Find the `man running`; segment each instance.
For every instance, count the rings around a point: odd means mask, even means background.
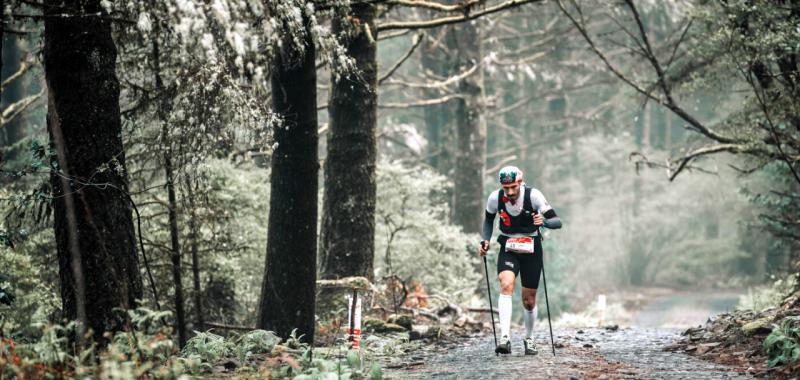
[[[540,191],[523,183],[523,172],[515,166],[507,166],[500,170],[499,177],[501,189],[490,194],[487,203],[482,233],[482,239],[478,252],[480,256],[485,256],[489,248],[495,216],[500,215],[499,229],[501,233],[497,240],[500,245],[500,252],[497,259],[497,271],[501,289],[498,304],[498,308],[501,331],[501,339],[495,353],[511,354],[511,347],[509,335],[512,310],[512,298],[516,277],[521,274],[523,313],[526,331],[524,345],[526,355],[536,355],[537,351],[532,332],[537,315],[536,296],[543,263],[543,254],[539,229],[540,225],[552,229],[561,228],[562,222]]]

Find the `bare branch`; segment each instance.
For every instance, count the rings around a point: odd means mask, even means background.
[[[0,91],[4,91],[11,83],[21,77],[33,66],[31,62],[27,60],[23,60],[21,65],[19,69],[14,73],[4,80],[2,82],[0,85]]]
[[[397,5],[409,7],[422,8],[443,12],[460,12],[485,2],[487,0],[469,0],[465,2],[452,5],[447,5],[434,2],[415,0],[390,0],[385,3],[391,5]]]
[[[403,36],[411,32],[413,30],[409,29],[404,29],[406,30],[401,30],[396,32],[380,34],[378,36],[378,41],[395,38],[398,37]]]
[[[418,107],[424,107],[442,104],[454,99],[463,97],[459,94],[451,94],[438,98],[430,99],[426,99],[413,102],[405,103],[381,103],[377,106],[380,108],[391,109],[404,109]]]
[[[504,166],[509,163],[518,159],[517,155],[510,155],[501,160],[494,167],[485,169],[484,172],[484,177],[488,174],[493,173],[499,170]]]
[[[466,11],[462,15],[445,17],[429,20],[402,21],[398,22],[389,22],[381,24],[377,26],[378,31],[401,29],[420,29],[431,28],[451,24],[472,20],[480,17],[523,5],[529,3],[540,2],[543,0],[507,0],[502,3],[473,13]]]
[[[476,73],[481,65],[480,63],[474,65],[469,69],[464,72],[457,75],[451,77],[443,81],[434,82],[430,83],[416,83],[403,81],[399,81],[391,80],[386,83],[388,85],[398,85],[413,88],[421,88],[434,89],[447,87],[449,85],[457,83],[475,73]]]
[[[653,55],[649,43],[645,37],[645,47],[652,59],[650,59],[659,76],[658,80],[666,99],[661,99],[627,77],[615,66],[609,61],[605,54],[601,52],[589,35],[583,24],[577,21],[574,16],[567,11],[562,0],[557,0],[558,5],[564,15],[569,18],[572,23],[588,43],[590,47],[612,73],[635,90],[646,97],[666,107],[689,124],[690,129],[694,130],[713,140],[721,143],[732,144],[745,143],[740,139],[736,139],[721,135],[713,131],[676,104],[670,92],[665,80],[663,71],[660,65]],[[644,33],[643,27],[640,27],[641,32]],[[641,20],[636,21],[641,25]],[[638,19],[638,13],[634,14]],[[582,17],[582,13],[578,10],[579,13]]]
[[[765,98],[761,92],[757,87],[750,76],[746,75],[747,80],[752,87],[757,100],[762,109],[770,132],[775,142],[774,144],[780,154],[781,158],[789,168],[794,178],[799,185],[800,183],[800,177],[791,162],[788,156],[783,150],[781,141],[771,117],[769,110],[766,104]]]
[[[423,40],[425,32],[421,32],[414,36],[411,48],[407,51],[405,55],[400,59],[382,76],[378,80],[378,85],[382,84],[385,80],[391,76],[413,53]]]
[[[21,113],[38,100],[43,95],[46,90],[44,87],[39,93],[26,97],[10,105],[3,110],[0,116],[0,128],[4,127]]]

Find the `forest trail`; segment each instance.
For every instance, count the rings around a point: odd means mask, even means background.
[[[513,331],[512,354],[508,356],[495,356],[493,339],[491,335],[476,337],[412,353],[405,360],[405,365],[390,365],[385,377],[389,379],[617,379],[748,379],[752,377],[737,374],[733,369],[708,362],[680,353],[663,351],[663,347],[672,342],[679,336],[680,330],[670,329],[622,328],[616,331],[607,331],[603,329],[554,329],[556,344],[556,357],[550,350],[549,337],[545,328],[540,328],[535,335],[540,351],[538,356],[524,356],[521,340],[522,331]]]
[[[710,363],[682,353],[663,351],[664,347],[677,340],[685,327],[700,325],[711,315],[730,310],[735,304],[735,293],[703,292],[687,293],[681,292],[655,298],[634,315],[631,327],[623,327],[616,330],[597,328],[555,328],[556,356],[552,354],[547,325],[542,323],[538,325],[535,334],[540,353],[536,356],[524,356],[521,339],[523,330],[512,330],[512,355],[497,357],[494,353],[494,342],[490,333],[433,346],[410,353],[400,361],[387,364],[386,378],[396,379],[642,379],[747,379],[752,377],[739,374],[732,368]]]

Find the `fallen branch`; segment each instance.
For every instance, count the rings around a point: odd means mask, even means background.
[[[499,314],[498,310],[495,309],[491,310],[487,308],[467,308],[467,311],[470,312],[486,313],[490,313],[491,312],[495,314]]]
[[[249,327],[233,325],[228,325],[219,323],[209,322],[204,322],[204,326],[209,327],[228,330],[248,331],[252,331],[257,329],[254,327]]]
[[[398,309],[406,312],[410,312],[415,318],[417,315],[422,316],[435,321],[439,323],[440,319],[439,316],[429,311],[421,309],[410,308],[402,306]]]

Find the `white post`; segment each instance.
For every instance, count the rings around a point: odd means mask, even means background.
[[[362,304],[361,299],[354,291],[353,295],[348,296],[348,324],[347,329],[348,339],[353,342],[352,348],[357,350],[359,347],[359,342],[361,334],[361,314]],[[353,306],[353,298],[356,298],[355,309]]]

